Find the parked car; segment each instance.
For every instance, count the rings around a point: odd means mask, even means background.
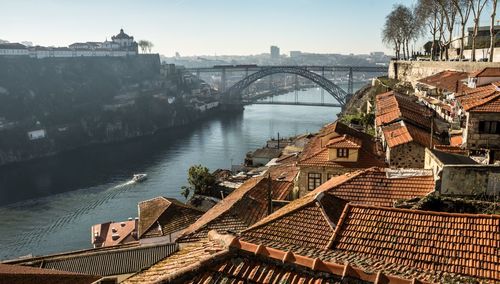
[[[488,58],[481,58],[477,61],[480,62],[488,62]]]

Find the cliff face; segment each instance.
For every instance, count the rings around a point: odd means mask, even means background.
[[[118,58],[54,58],[41,59],[0,57],[0,165],[53,154],[63,151],[95,143],[107,143],[150,134],[160,129],[187,124],[199,118],[202,114],[184,102],[185,92],[189,92],[190,86],[184,82],[182,73],[171,74],[168,78],[160,74],[160,63],[158,55],[141,55]]]

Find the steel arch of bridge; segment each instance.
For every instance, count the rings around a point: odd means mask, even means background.
[[[229,100],[240,99],[242,91],[254,82],[262,78],[269,76],[273,74],[282,73],[294,74],[309,79],[324,89],[337,100],[340,105],[344,105],[348,99],[349,94],[331,81],[320,75],[301,67],[285,66],[274,66],[272,67],[268,67],[249,75],[238,82],[227,90],[225,94]]]

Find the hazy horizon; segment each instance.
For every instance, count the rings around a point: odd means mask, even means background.
[[[11,27],[0,32],[0,39],[12,42],[31,42],[36,45],[49,46],[67,46],[73,42],[103,41],[118,33],[121,28],[138,41],[143,39],[151,41],[154,45],[152,51],[171,58],[177,51],[182,56],[245,55],[257,55],[268,52],[271,45],[278,45],[283,55],[295,50],[305,52],[316,53],[365,54],[375,51],[381,51],[391,54],[393,49],[384,45],[381,40],[381,32],[386,16],[395,4],[414,5],[417,0],[387,1],[363,0],[357,1],[323,0],[267,1],[263,0],[245,1],[213,0],[209,1],[193,0],[175,0],[166,2],[154,0],[137,1],[125,0],[96,1],[98,0],[78,1],[50,0],[46,1],[26,0],[10,1],[2,0],[0,25]],[[481,24],[489,24],[489,15],[487,11],[482,17]],[[414,44],[413,50],[420,50],[421,42]]]

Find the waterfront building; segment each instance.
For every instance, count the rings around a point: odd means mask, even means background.
[[[137,242],[138,238],[137,233],[137,226],[138,220],[136,219],[129,218],[129,220],[120,222],[108,222],[100,224],[93,225],[91,228],[91,241],[94,248],[121,245],[130,243]]]
[[[379,154],[377,144],[371,135],[356,130],[338,121],[327,125],[311,139],[304,149],[297,164],[300,169],[297,184],[297,189],[296,196],[303,196],[331,178],[342,174],[360,169],[374,167],[372,166],[385,167],[383,159]]]

